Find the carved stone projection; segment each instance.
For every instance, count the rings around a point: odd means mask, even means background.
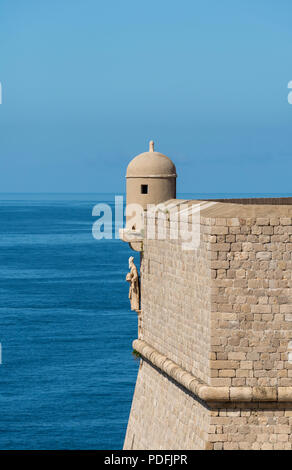
[[[127,274],[126,279],[130,284],[129,291],[129,297],[131,305],[131,310],[134,310],[140,313],[139,306],[140,308],[140,296],[139,277],[137,269],[134,263],[134,259],[131,255],[131,257],[129,257],[129,266],[130,272]]]

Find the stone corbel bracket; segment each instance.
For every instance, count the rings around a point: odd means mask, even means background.
[[[146,342],[139,339],[133,340],[133,347],[140,355],[182,386],[205,402],[288,402],[292,401],[292,387],[213,387],[204,383],[178,365],[166,356],[160,353]]]
[[[122,241],[129,243],[130,247],[135,251],[141,252],[143,249],[144,232],[143,229],[139,231],[132,230],[128,229],[124,228],[126,229],[120,229],[119,232],[119,236]]]

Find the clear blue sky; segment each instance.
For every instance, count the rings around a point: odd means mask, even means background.
[[[0,79],[3,89],[3,102],[0,106],[0,192],[120,192],[124,190],[126,165],[130,159],[147,148],[149,139],[155,140],[157,149],[175,160],[179,176],[178,186],[179,192],[291,192],[292,160],[292,106],[287,102],[288,83],[292,78],[292,3],[288,0],[180,0],[0,0]]]

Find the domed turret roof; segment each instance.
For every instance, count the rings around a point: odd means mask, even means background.
[[[166,156],[158,152],[154,152],[154,142],[150,141],[149,147],[149,151],[140,154],[131,160],[128,166],[127,170],[126,177],[176,177],[176,169],[174,163]]]

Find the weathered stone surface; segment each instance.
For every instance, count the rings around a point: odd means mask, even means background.
[[[142,324],[141,338],[160,354],[147,353],[160,372],[144,361],[140,369],[125,444],[125,448],[153,448],[176,449],[181,448],[206,449],[291,449],[292,403],[292,225],[292,205],[275,205],[217,203],[200,214],[200,245],[196,251],[183,251],[180,239],[153,240],[144,238],[141,268]],[[155,228],[158,219],[150,218],[149,223]]]
[[[252,399],[252,388],[250,387],[230,387],[230,400],[233,401],[242,401],[240,402],[251,401]]]
[[[292,400],[292,387],[279,387],[278,390],[278,397],[279,401],[286,402],[291,402]]]

